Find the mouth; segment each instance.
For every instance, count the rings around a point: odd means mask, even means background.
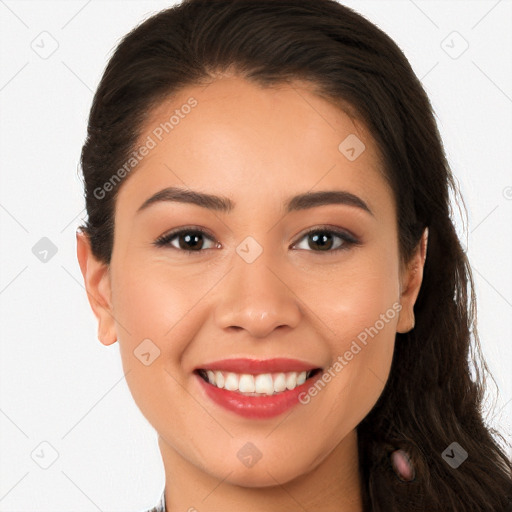
[[[278,359],[259,361],[248,359],[231,359],[203,365],[205,367],[197,368],[192,372],[199,386],[199,391],[205,398],[223,409],[249,420],[270,420],[303,403],[301,396],[323,376],[323,369],[300,361],[288,359]]]
[[[258,373],[239,373],[231,371],[221,370],[209,368],[201,368],[195,369],[193,373],[197,375],[207,383],[218,388],[237,393],[245,396],[258,397],[271,396],[294,390],[319,374],[323,369],[318,367],[307,370],[297,371],[289,371]]]

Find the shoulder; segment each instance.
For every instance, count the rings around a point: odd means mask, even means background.
[[[164,489],[157,505],[154,507],[150,509],[140,512],[166,512],[165,503],[165,489]]]

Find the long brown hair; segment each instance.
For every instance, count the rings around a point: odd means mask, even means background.
[[[444,153],[429,99],[402,52],[388,36],[362,16],[332,0],[186,0],[147,19],[123,38],[108,64],[95,95],[90,114],[87,137],[81,155],[88,219],[82,230],[89,236],[94,256],[109,265],[113,246],[115,199],[122,183],[105,194],[104,185],[129,158],[151,109],[187,85],[207,84],[219,72],[231,69],[263,87],[295,80],[304,80],[315,86],[317,93],[337,105],[347,106],[367,124],[383,156],[386,176],[392,187],[397,208],[401,260],[407,262],[427,226],[429,237],[423,281],[415,307],[416,326],[411,332],[397,335],[391,373],[377,404],[358,426],[359,452],[365,511],[494,512],[512,510],[512,465],[497,439],[502,437],[485,425],[482,417],[485,377],[489,372],[483,359],[476,329],[476,308],[471,269],[451,219],[449,192],[458,192]],[[407,483],[396,477],[390,462],[390,453],[400,447],[408,452],[415,470],[415,478]],[[447,462],[445,451],[456,442],[467,454],[467,459],[456,468]]]

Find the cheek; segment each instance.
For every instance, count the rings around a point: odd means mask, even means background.
[[[158,261],[144,262],[139,265],[134,261],[129,263],[125,260],[124,268],[117,267],[118,271],[113,280],[116,284],[112,299],[117,321],[124,324],[127,330],[121,329],[120,333],[123,339],[136,342],[141,336],[154,339],[169,339],[174,329],[193,307],[201,296],[201,280],[188,275],[186,280],[176,269],[170,268],[169,264],[164,264]],[[130,336],[125,332],[130,331]]]
[[[178,277],[175,272],[157,262],[147,262],[137,265],[134,258],[133,262],[124,261],[124,268],[118,265],[112,281],[117,284],[113,290],[112,299],[117,328],[119,349],[126,380],[135,401],[149,422],[155,421],[154,413],[162,408],[162,401],[168,397],[179,396],[180,388],[174,377],[187,343],[195,334],[201,323],[193,320],[197,312],[197,304],[202,290],[190,286],[190,281]],[[174,411],[179,405],[173,404]]]
[[[359,280],[354,287],[346,287],[344,292],[335,300],[327,301],[335,305],[332,309],[323,311],[323,317],[332,328],[329,334],[331,359],[341,361],[344,366],[345,373],[357,374],[363,386],[374,371],[378,379],[385,380],[391,361],[393,350],[400,305],[397,299],[397,286],[391,286],[386,278],[380,279],[375,278],[367,281]]]
[[[311,273],[298,274],[298,293],[323,322],[323,330],[329,332],[329,336],[339,353],[345,351],[347,343],[372,326],[388,312],[386,328],[379,323],[379,331],[384,330],[383,335],[388,337],[389,324],[396,325],[398,318],[396,311],[399,299],[398,255],[376,245],[374,249],[354,252],[339,265],[331,267],[328,271],[317,272],[313,279]]]
[[[309,298],[305,299],[320,320],[318,326],[328,343],[331,363],[324,374],[326,392],[331,395],[332,410],[319,422],[337,429],[336,423],[343,417],[343,425],[350,429],[359,423],[371,409],[382,392],[390,370],[393,354],[397,323],[401,307],[399,303],[399,280],[393,255],[371,258],[371,262],[362,257],[352,265],[346,265],[343,271],[332,273],[328,279],[323,279],[323,293],[309,293]],[[321,418],[324,412],[320,406],[321,399],[314,404],[314,398],[312,404],[315,411],[311,414],[318,414]],[[318,395],[323,394],[323,384],[318,384]],[[303,293],[308,294],[304,286]]]
[[[161,411],[172,410],[179,418],[186,418],[188,414],[181,401],[176,399],[183,392],[176,370],[188,340],[193,336],[198,326],[190,312],[199,299],[200,290],[187,286],[185,280],[159,262],[139,262],[134,258],[129,261],[125,259],[122,265],[113,266],[118,274],[113,275],[113,291],[112,300],[117,326],[119,348],[126,381],[136,404],[149,422],[154,425],[160,421]]]

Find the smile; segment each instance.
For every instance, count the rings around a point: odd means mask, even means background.
[[[247,359],[231,359],[205,364],[200,368],[196,368],[193,372],[200,387],[200,391],[205,398],[224,409],[250,419],[268,419],[279,415],[300,403],[299,395],[307,390],[322,374],[322,368],[295,360],[281,358],[262,361]]]
[[[320,369],[298,372],[263,373],[254,375],[246,373],[240,374],[231,372],[215,371],[209,370],[198,370],[198,373],[206,382],[219,388],[237,392],[246,396],[269,396],[289,390],[292,390],[303,384],[309,378],[315,375]]]

